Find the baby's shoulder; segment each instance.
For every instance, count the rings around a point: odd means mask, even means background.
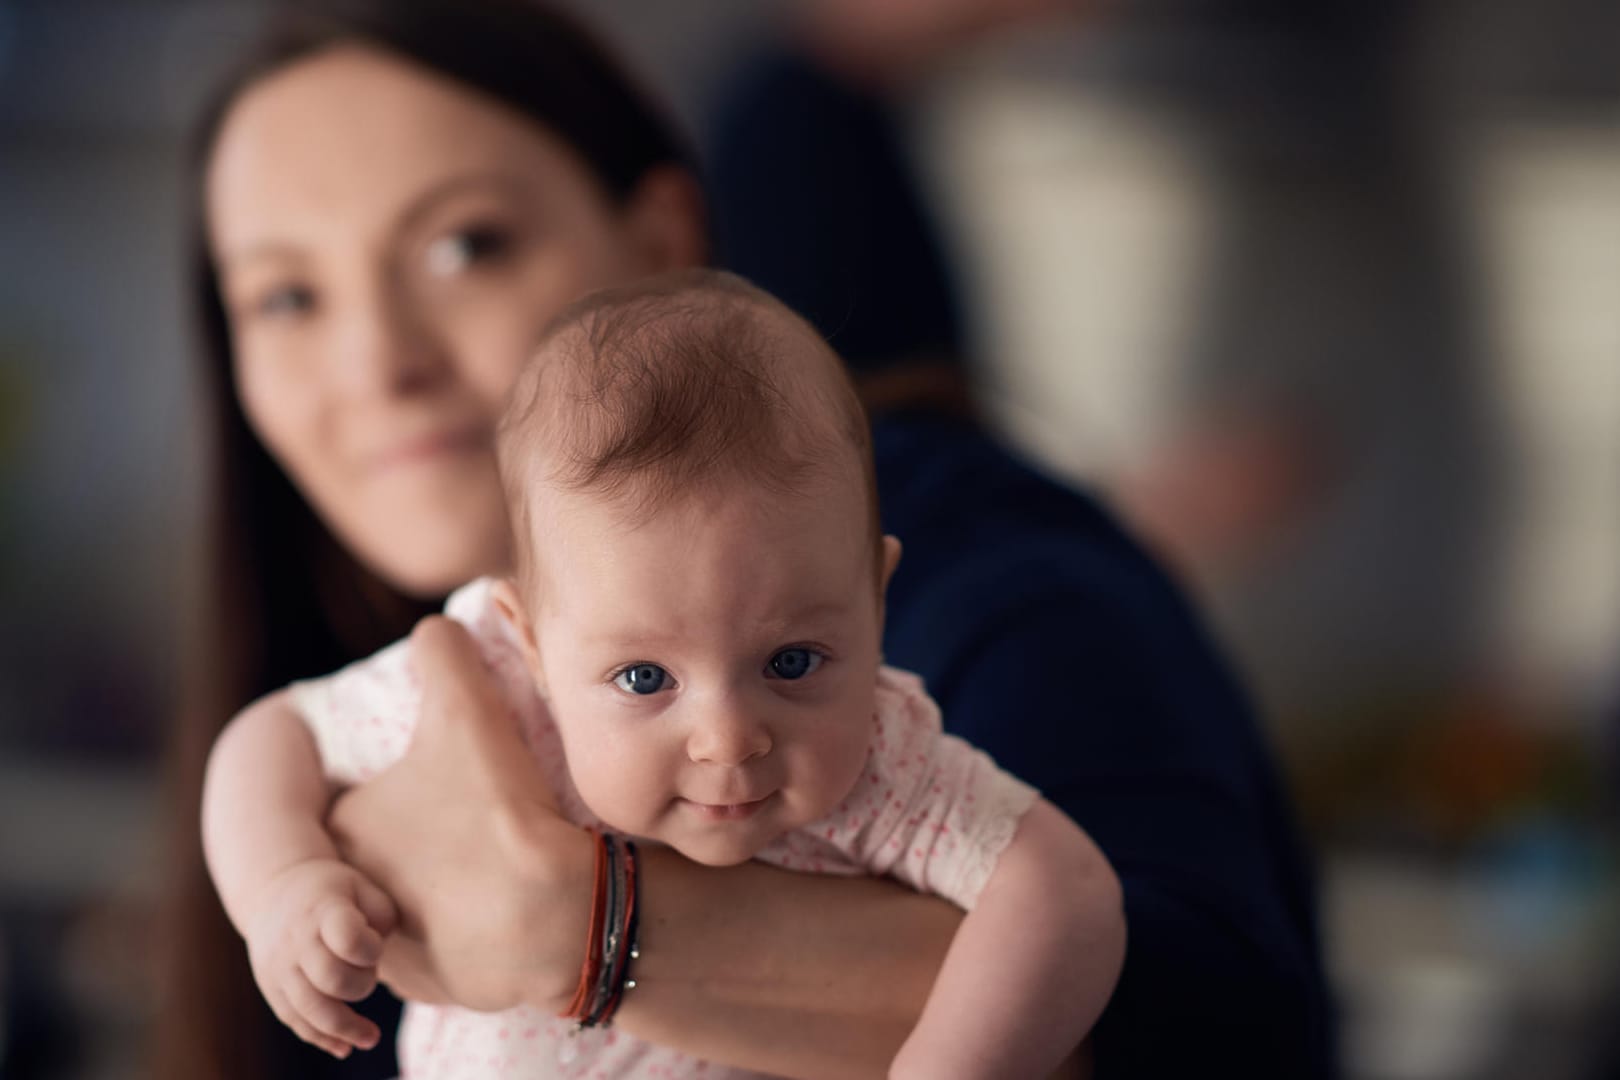
[[[474,580],[452,592],[445,602],[444,614],[462,624],[483,650],[488,651],[505,642],[507,635],[506,621],[500,612],[494,597],[495,578],[485,576]]]
[[[462,624],[476,645],[486,666],[492,672],[506,697],[515,704],[527,703],[535,694],[533,680],[528,670],[516,632],[493,598],[496,578],[482,577],[462,586],[450,595],[445,604],[445,615]]]
[[[927,692],[921,677],[905,670],[884,666],[878,671],[873,736],[868,758],[868,773],[882,778],[886,789],[892,781],[915,778],[918,765],[931,761],[939,751],[945,738],[940,709]]]
[[[887,737],[924,738],[938,736],[944,730],[939,707],[927,692],[923,679],[910,671],[884,665],[879,668],[877,677],[875,718],[880,734]]]

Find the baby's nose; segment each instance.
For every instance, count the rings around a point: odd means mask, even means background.
[[[734,766],[764,755],[773,747],[767,726],[748,710],[735,703],[726,702],[708,710],[693,726],[688,741],[688,755],[693,762]]]

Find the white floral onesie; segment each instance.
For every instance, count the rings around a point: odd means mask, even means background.
[[[962,740],[942,733],[939,711],[913,674],[885,667],[880,672],[869,762],[855,788],[825,819],[780,837],[755,857],[781,867],[821,873],[889,875],[912,887],[970,909],[1037,793]],[[399,1050],[403,1080],[488,1080],[492,1078],[697,1078],[727,1080],[758,1076],[646,1043],[609,1027],[568,1035],[570,1023],[527,1007],[496,1013],[410,1004],[400,1029]],[[385,769],[404,754],[422,699],[405,640],[329,676],[292,686],[293,700],[314,735],[326,775],[342,785],[355,784]],[[578,797],[569,777],[558,734],[491,599],[488,579],[459,589],[447,603],[447,613],[467,626],[500,684],[529,745],[554,789],[565,817],[583,826],[600,824]]]

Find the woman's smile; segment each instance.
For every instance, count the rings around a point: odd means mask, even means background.
[[[476,423],[458,427],[451,427],[397,440],[365,458],[369,470],[375,473],[390,473],[407,467],[431,464],[475,454],[488,454],[492,448],[492,438],[487,424]]]

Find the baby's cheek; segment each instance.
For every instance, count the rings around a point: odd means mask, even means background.
[[[570,753],[570,769],[577,790],[589,810],[614,830],[644,835],[650,828],[658,806],[664,801],[660,779],[637,754],[616,752],[611,745],[594,744],[576,757]]]
[[[569,775],[577,794],[592,814],[611,825],[619,809],[612,804],[615,788],[611,755],[604,753],[599,740],[587,737],[558,716],[558,733],[562,742]]]
[[[871,720],[860,722],[850,722],[828,733],[829,737],[819,751],[818,786],[822,813],[827,812],[847,795],[861,775],[870,752],[873,728]]]

